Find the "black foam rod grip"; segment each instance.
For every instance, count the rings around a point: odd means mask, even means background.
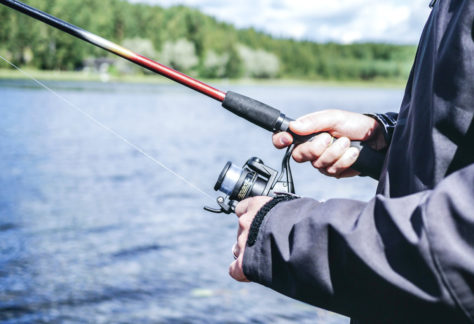
[[[265,129],[273,132],[278,131],[278,122],[280,118],[281,112],[274,108],[256,100],[234,92],[228,91],[222,104],[223,107],[235,114]]]

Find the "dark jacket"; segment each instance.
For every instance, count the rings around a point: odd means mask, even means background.
[[[366,322],[433,323],[474,323],[474,12],[474,0],[438,0],[424,30],[393,134],[376,195],[370,202],[336,199],[322,203],[306,198],[280,202],[268,212],[260,226],[254,226],[258,231],[255,242],[248,242],[244,257],[244,272],[248,278],[289,296]]]

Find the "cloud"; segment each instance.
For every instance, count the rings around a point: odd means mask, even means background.
[[[252,27],[279,37],[289,37],[323,42],[330,41],[346,43],[368,41],[415,44],[418,40],[425,22],[429,14],[428,0],[334,0],[251,0],[229,1],[205,0],[128,0],[132,2],[142,2],[164,6],[183,4],[194,7],[220,20],[232,23],[241,28]]]

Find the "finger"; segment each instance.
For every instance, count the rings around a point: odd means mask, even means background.
[[[229,268],[229,274],[231,277],[237,281],[242,282],[250,282],[246,277],[243,272],[243,265],[242,267],[243,261],[243,256],[240,256],[238,259],[231,263],[230,267]]]
[[[236,217],[240,217],[246,213],[248,209],[250,199],[248,197],[247,199],[243,200],[237,204],[236,208],[235,209],[235,214],[238,216]]]
[[[357,148],[351,147],[350,146],[336,162],[326,169],[327,173],[332,176],[338,177],[345,171],[351,167],[357,159],[359,155],[359,151]]]
[[[238,221],[239,227],[239,229],[245,230],[246,229],[248,230],[250,227],[253,220],[253,217],[247,213],[239,217]]]
[[[236,236],[237,242],[239,238],[242,234],[247,228],[245,227],[244,223],[240,221],[242,217],[241,218],[240,216],[238,225],[237,238]]]
[[[343,155],[350,146],[350,140],[346,137],[341,137],[335,141],[332,145],[328,147],[318,159],[312,163],[314,167],[319,169],[329,167],[342,157]]]
[[[237,259],[239,257],[240,253],[237,242],[232,246],[232,253],[234,257],[234,259]]]
[[[252,218],[253,212],[252,215],[248,213],[247,213],[238,218],[238,226],[237,239],[239,242],[239,238],[245,233],[245,241],[240,246],[244,247],[246,242],[246,238],[248,235],[248,231],[249,231],[254,218],[253,216]],[[250,206],[248,210],[251,210]]]
[[[282,132],[274,134],[272,138],[273,144],[276,148],[281,149],[287,147],[293,143],[293,139],[292,135],[286,132]]]
[[[249,218],[252,219],[260,208],[269,201],[273,199],[272,197],[268,196],[254,196],[256,197],[249,198],[249,203],[247,213],[249,214]]]
[[[232,249],[233,255],[239,257],[245,250],[246,244],[248,236],[248,234],[242,235],[241,233],[237,238],[237,242],[233,245]]]
[[[245,250],[246,245],[248,237],[248,231],[244,231],[242,234],[237,237],[237,242],[236,249],[237,249],[239,253]]]
[[[321,133],[313,138],[310,142],[308,142],[298,145],[293,151],[292,155],[295,161],[300,163],[308,161],[314,161],[318,159],[331,144],[333,138],[327,133]]]
[[[341,112],[337,110],[325,110],[306,115],[299,118],[295,122],[290,122],[289,126],[291,130],[295,133],[299,135],[306,135],[325,131],[334,129],[340,121],[341,117]]]

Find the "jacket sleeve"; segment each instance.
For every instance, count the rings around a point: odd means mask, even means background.
[[[448,176],[435,189],[400,198],[390,199],[378,195],[368,203],[350,200],[332,200],[322,203],[306,198],[281,202],[271,209],[261,223],[254,244],[247,245],[244,255],[244,272],[248,278],[296,299],[364,321],[426,323],[473,323],[474,317],[474,163]]]

